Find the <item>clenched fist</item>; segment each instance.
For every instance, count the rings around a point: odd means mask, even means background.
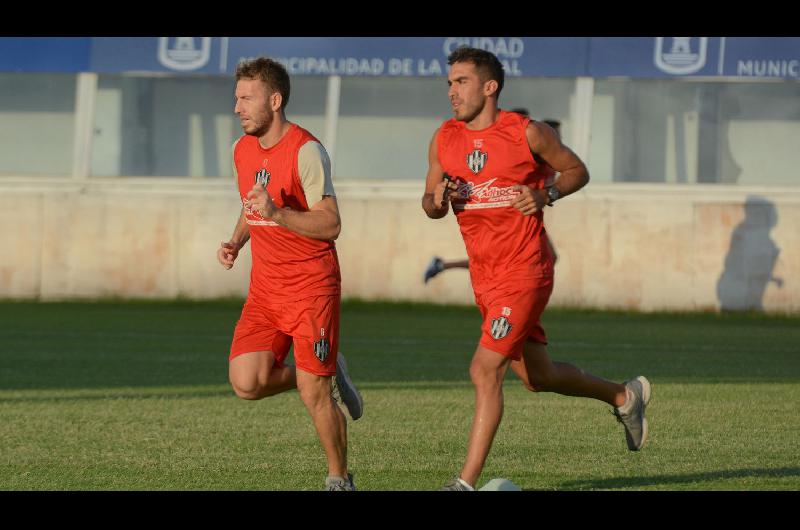
[[[253,212],[257,212],[263,219],[271,218],[277,209],[271,198],[262,184],[256,183],[247,195],[247,199],[244,204],[247,209]]]

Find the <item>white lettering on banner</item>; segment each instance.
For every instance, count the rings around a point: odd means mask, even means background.
[[[402,75],[409,76],[413,75],[412,66],[413,60],[410,58],[392,58],[388,60],[387,71],[388,75]]]
[[[504,74],[510,76],[522,76],[522,71],[518,68],[518,64],[517,60],[501,60],[502,65],[503,63]]]
[[[511,38],[507,39],[503,38],[494,39],[486,37],[449,37],[444,40],[443,50],[445,55],[450,55],[457,47],[467,46],[485,50],[495,54],[499,59],[506,58],[513,59],[520,58],[524,52],[524,41],[519,38]]]
[[[742,76],[767,77],[792,77],[796,78],[800,77],[800,60],[746,60],[748,61],[739,60],[737,64],[737,75]]]
[[[398,76],[439,76],[444,74],[443,63],[437,59],[417,59],[415,70],[413,58],[391,58],[385,62],[379,58],[351,58],[285,57],[279,57],[275,59],[285,67],[290,75],[343,75],[356,76],[360,75],[373,76],[387,75]],[[516,59],[501,59],[506,76],[518,77],[524,75]],[[239,63],[254,59],[254,57],[240,57]]]
[[[435,59],[431,60],[428,65],[424,59],[420,59],[418,62],[417,74],[421,76],[430,75],[442,75],[442,70],[439,61]]]
[[[277,61],[284,65],[290,74],[321,75],[369,75],[378,76],[384,74],[385,62],[379,58],[329,58],[307,57],[290,57],[288,58],[276,58]]]

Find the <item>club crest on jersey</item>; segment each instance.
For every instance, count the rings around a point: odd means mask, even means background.
[[[255,175],[255,181],[257,184],[261,184],[266,188],[269,182],[271,174],[265,169],[260,169]]]
[[[314,351],[315,355],[319,360],[320,362],[324,363],[328,357],[330,350],[330,344],[328,340],[323,338],[314,343]]]
[[[467,165],[473,173],[478,174],[482,170],[485,165],[488,158],[488,153],[483,152],[478,149],[476,149],[466,156]]]
[[[504,338],[512,330],[512,326],[506,317],[498,317],[492,321],[491,326],[491,335],[494,339],[498,340]]]

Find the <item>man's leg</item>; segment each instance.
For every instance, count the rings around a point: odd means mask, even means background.
[[[296,371],[297,387],[303,402],[310,414],[328,461],[328,475],[347,478],[347,428],[345,416],[335,403],[331,395],[331,377],[318,376],[300,369]]]
[[[625,385],[616,383],[594,376],[571,364],[562,362],[553,362],[549,356],[545,345],[540,343],[527,341],[524,346],[522,359],[510,362],[512,369],[523,382],[528,389],[534,392],[553,392],[570,396],[593,398],[603,401],[615,407],[623,406],[627,398]]]
[[[238,355],[232,358],[229,363],[229,379],[237,396],[243,399],[256,400],[296,388],[297,384],[295,366],[275,366],[275,354],[271,351],[257,351]]]
[[[475,413],[470,433],[468,451],[466,461],[460,475],[461,479],[469,484],[474,488],[481,473],[503,414],[503,399],[502,384],[510,359],[498,353],[487,349],[482,346],[478,346],[473,358],[470,368],[470,375],[476,391]]]
[[[613,413],[624,426],[628,448],[632,451],[639,451],[646,441],[648,434],[648,423],[644,413],[651,396],[651,383],[642,375],[621,384],[612,382],[587,373],[571,364],[551,361],[543,343],[527,342],[524,348],[522,360],[512,362],[512,368],[528,389],[535,392],[548,391],[564,395],[593,398],[606,402],[614,407]]]

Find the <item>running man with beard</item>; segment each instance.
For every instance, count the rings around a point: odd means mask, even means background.
[[[233,153],[236,176],[243,208],[231,239],[222,243],[217,252],[218,261],[228,270],[232,267],[243,244],[251,240],[252,266],[248,296],[235,329],[229,357],[229,378],[236,395],[242,399],[257,400],[296,388],[311,417],[328,462],[325,490],[341,491],[356,490],[347,467],[347,425],[345,416],[338,404],[355,420],[363,414],[363,400],[349,377],[343,356],[338,351],[341,286],[339,265],[334,241],[340,233],[340,217],[331,177],[330,160],[323,146],[311,133],[286,119],[285,110],[290,94],[290,80],[286,69],[276,61],[264,57],[240,63],[236,70],[235,109],[245,134],[235,143]],[[284,362],[293,343],[296,367]]]

